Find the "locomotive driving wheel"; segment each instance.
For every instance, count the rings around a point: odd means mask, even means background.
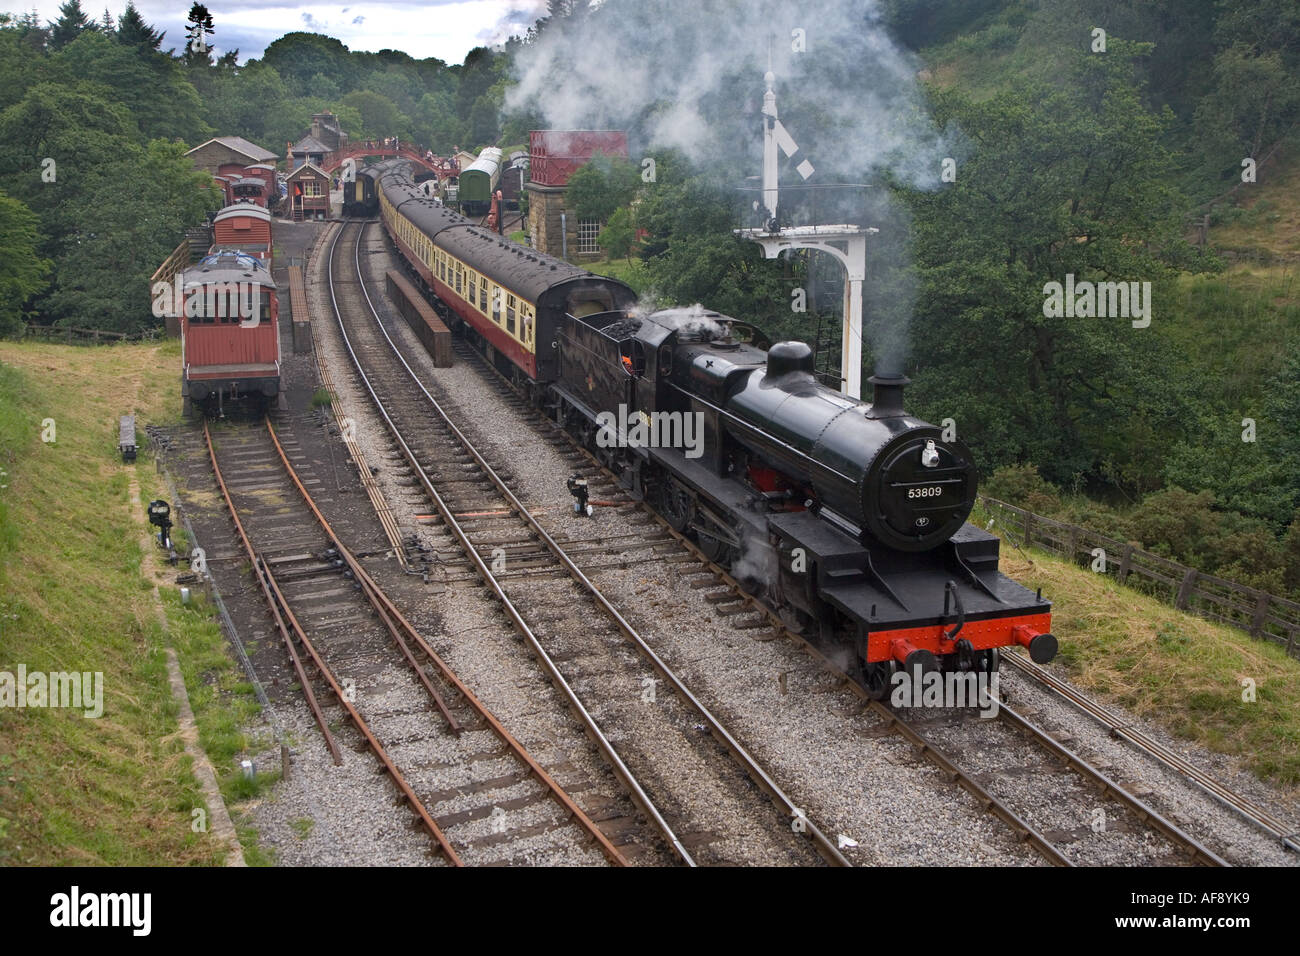
[[[730,561],[730,546],[727,542],[700,530],[697,534],[699,548],[711,561],[723,565],[728,565]]]
[[[694,510],[694,505],[687,491],[675,482],[669,479],[660,486],[658,497],[658,504],[660,512],[664,518],[675,531],[684,532],[690,523]]]
[[[870,663],[865,662],[861,664],[864,688],[872,699],[878,701],[885,700],[890,694],[892,677],[896,669],[896,663],[892,660]]]

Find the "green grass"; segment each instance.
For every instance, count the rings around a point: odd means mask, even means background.
[[[1028,559],[1003,541],[1003,570],[1028,588],[1042,588],[1044,596],[1053,602],[1053,631],[1060,644],[1059,661],[1077,686],[1155,721],[1179,737],[1237,756],[1248,769],[1266,781],[1294,790],[1300,783],[1300,662],[1286,656],[1284,648],[1173,609],[1169,604],[1032,548]],[[1243,701],[1243,679],[1255,681],[1256,700]]]
[[[171,635],[164,635],[152,593],[154,559],[141,548],[149,526],[136,521],[129,499],[129,476],[135,473],[143,500],[168,496],[145,448],[134,466],[122,466],[116,448],[116,416],[134,410],[142,435],[145,422],[164,422],[180,414],[175,375],[180,346],[172,342],[85,348],[29,343],[0,343],[0,485],[0,544],[0,670],[86,670],[104,674],[104,715],[90,720],[77,710],[0,708],[0,863],[116,865],[221,864],[225,853],[208,834],[191,830],[192,810],[204,805],[179,736],[167,676],[165,648],[170,640],[179,654],[204,744],[227,788],[234,754],[249,745],[236,728],[254,709],[247,695],[231,691],[240,678],[224,653],[224,639],[201,605],[183,609],[168,576],[160,581]],[[41,422],[54,418],[57,442],[41,442]]]
[[[1300,347],[1300,266],[1239,266],[1219,275],[1187,275],[1180,278],[1173,316],[1158,329],[1194,364],[1199,381],[1213,382],[1217,396],[1232,407],[1245,407],[1260,398],[1269,378],[1280,370],[1291,348]]]
[[[332,405],[332,396],[327,388],[319,387],[314,393],[311,400],[311,406],[314,408],[324,406]]]
[[[1219,250],[1258,258],[1264,261],[1287,259],[1294,261],[1300,256],[1300,141],[1294,138],[1280,150],[1276,161],[1260,170],[1257,183],[1241,186],[1233,198],[1235,205],[1216,207],[1212,215],[1209,238],[1212,245]]]
[[[583,267],[596,274],[615,278],[624,282],[639,294],[645,291],[650,282],[644,263],[635,258],[630,260],[622,259],[612,260],[606,259],[588,263],[583,263]]]

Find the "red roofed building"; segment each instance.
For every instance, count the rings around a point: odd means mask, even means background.
[[[550,255],[576,261],[602,258],[603,253],[596,244],[596,237],[604,224],[596,222],[579,222],[575,213],[567,206],[565,194],[570,176],[598,153],[612,157],[629,158],[626,133],[621,131],[575,130],[535,130],[530,133],[529,168],[530,181],[524,186],[529,195],[528,233],[534,247]]]

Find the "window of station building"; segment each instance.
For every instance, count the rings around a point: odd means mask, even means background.
[[[578,254],[598,254],[600,251],[597,238],[601,230],[601,222],[594,220],[583,220],[578,223],[577,235],[578,239]]]
[[[507,297],[506,324],[507,331],[511,334],[515,334],[516,328],[516,308],[517,302],[516,297],[512,294]]]

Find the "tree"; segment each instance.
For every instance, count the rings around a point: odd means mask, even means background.
[[[356,134],[366,138],[375,138],[401,134],[410,123],[401,115],[392,101],[383,95],[366,90],[359,90],[348,94],[341,100],[344,104],[357,110],[361,118],[362,128]]]
[[[85,32],[78,39],[51,58],[51,73],[68,86],[89,83],[99,84],[111,94],[110,99],[128,109],[140,130],[142,140],[156,137],[179,138],[194,142],[212,131],[203,120],[203,104],[183,67],[166,55],[123,44],[99,33]]]
[[[221,201],[207,174],[196,170],[181,144],[154,139],[145,149],[135,147],[89,173],[87,187],[71,202],[68,211],[74,226],[62,239],[58,275],[44,306],[50,315],[67,324],[130,332],[158,325],[151,312],[148,279],[186,227],[202,221]],[[120,187],[125,181],[133,185],[128,193]]]
[[[1236,181],[1241,171],[1240,163],[1244,156],[1262,160],[1265,151],[1293,129],[1300,118],[1300,78],[1290,70],[1279,52],[1256,53],[1245,42],[1238,42],[1215,56],[1213,69],[1214,87],[1198,104],[1194,117],[1195,126],[1203,141],[1202,147],[1214,169],[1220,172],[1223,179]]]
[[[60,18],[51,25],[50,46],[52,50],[58,50],[68,45],[83,32],[94,28],[81,8],[80,0],[67,0],[60,8]]]
[[[567,186],[566,199],[581,220],[608,222],[618,208],[627,205],[635,199],[641,183],[639,169],[627,159],[596,153],[591,159],[571,175]]]
[[[464,130],[454,111],[454,102],[451,95],[443,91],[423,94],[412,118],[413,132],[418,139],[436,152],[442,154],[448,153],[463,138]]]
[[[1133,328],[1130,317],[1077,318],[1044,314],[1045,285],[1066,280],[1151,282],[1157,324],[1167,312],[1164,283],[1182,260],[1181,214],[1186,202],[1171,185],[1173,160],[1161,139],[1170,117],[1144,109],[1133,63],[1147,48],[1111,38],[1106,56],[1078,55],[1059,87],[1025,80],[979,103],[954,90],[935,97],[939,123],[958,123],[972,141],[956,182],[938,193],[910,193],[920,284],[912,354],[924,375],[912,374],[911,407],[933,421],[952,416],[980,457],[981,470],[1012,462],[1035,463],[1050,481],[1068,486],[1087,479],[1108,480],[1142,492],[1158,484],[1158,457],[1190,424],[1192,396],[1178,356],[1156,330]]]
[[[636,227],[631,211],[625,207],[619,209],[609,217],[607,224],[597,237],[597,242],[609,258],[621,258],[630,259],[631,252],[636,243]]]
[[[158,51],[166,33],[158,32],[144,21],[132,0],[128,0],[127,6],[119,19],[115,38],[121,43],[131,48],[143,51]]]
[[[20,16],[0,12],[0,26],[4,35],[12,34],[19,47],[30,53],[39,53],[44,52],[49,41],[50,28],[42,24],[37,13],[31,11]],[[0,62],[5,58],[0,55]]]
[[[285,139],[296,136],[302,125],[310,121],[311,111],[306,111],[303,121],[295,114],[290,132],[281,139],[279,122],[284,119],[289,92],[285,83],[275,69],[262,62],[249,63],[236,74],[222,71],[209,78],[210,90],[204,99],[209,123],[217,129],[233,131],[253,141],[270,147],[278,154],[283,148]]]
[[[187,41],[183,57],[187,64],[193,66],[199,64],[208,65],[212,63],[209,38],[214,34],[213,18],[204,4],[193,2],[187,17],[186,31]]]
[[[14,334],[21,327],[25,303],[45,288],[51,263],[37,254],[38,238],[38,218],[20,202],[0,191],[0,335]]]
[[[21,100],[30,87],[47,78],[48,57],[44,56],[43,41],[46,32],[41,28],[18,26],[0,28],[0,111]],[[35,39],[41,39],[34,49],[32,44]]]
[[[307,94],[313,92],[309,85],[311,78],[317,74],[332,77],[342,91],[349,92],[356,88],[357,71],[346,46],[336,39],[317,34],[294,32],[284,35],[270,44],[263,52],[262,62],[274,68],[289,88]]]

